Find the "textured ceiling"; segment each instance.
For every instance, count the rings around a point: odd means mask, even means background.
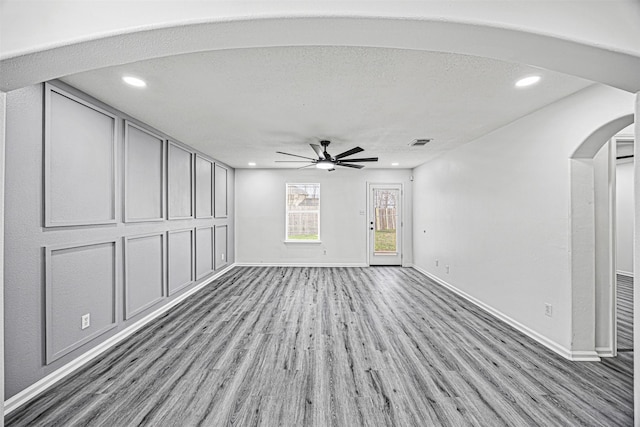
[[[451,150],[552,102],[590,85],[590,81],[518,64],[455,54],[380,48],[334,47],[273,47],[214,51],[168,57],[87,72],[65,77],[63,81],[140,120],[234,167],[247,167],[248,162],[256,162],[258,167],[281,167],[274,161],[291,159],[275,153],[279,150],[313,158],[313,152],[308,144],[324,139],[332,140],[329,152],[335,154],[359,145],[366,150],[361,156],[379,156],[380,162],[366,167],[390,167],[392,162],[398,162],[400,167],[415,167],[433,158],[444,150]],[[514,81],[529,74],[542,75],[541,84],[524,89],[514,89]],[[145,89],[136,89],[123,84],[120,78],[127,73],[144,78],[148,85]],[[424,147],[409,147],[409,142],[417,138],[434,138],[433,142]]]

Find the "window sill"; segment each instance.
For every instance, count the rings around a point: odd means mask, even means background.
[[[291,243],[298,244],[320,244],[323,242],[320,240],[304,240],[300,239],[302,240],[284,240],[284,243],[287,244]]]

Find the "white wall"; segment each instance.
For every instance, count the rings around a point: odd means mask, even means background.
[[[613,356],[614,346],[614,318],[612,308],[612,300],[614,291],[615,275],[615,268],[613,254],[614,235],[613,237],[614,223],[612,212],[613,195],[615,180],[615,142],[609,142],[605,143],[592,160],[594,188],[593,195],[595,254],[594,276],[595,292],[595,346],[599,355]]]
[[[351,170],[342,168],[333,172],[311,169],[304,170],[288,169],[237,169],[235,174],[236,196],[236,262],[254,264],[355,265],[365,265],[367,261],[367,230],[366,203],[367,183],[402,183],[404,187],[404,225],[403,242],[404,264],[412,264],[411,226],[412,204],[411,171],[406,169],[396,170],[374,169]],[[287,183],[321,183],[321,243],[285,243],[285,185]]]
[[[633,267],[634,203],[633,164],[633,158],[618,161],[616,169],[616,212],[617,216],[616,220],[617,232],[617,264],[616,268],[619,273],[633,276],[634,271]]]
[[[592,133],[606,123],[633,112],[633,95],[602,86],[593,86],[524,117],[414,170],[414,264],[518,323],[562,354],[570,354],[574,341],[572,326],[572,283],[569,209],[570,201],[570,157],[577,147]],[[553,305],[553,317],[545,316],[545,302]],[[594,300],[585,302],[585,309],[593,310]],[[450,272],[446,274],[445,265],[450,265]]]
[[[3,260],[0,264],[0,402],[4,402],[4,316],[4,224],[4,192],[5,182],[4,184],[5,157],[6,99],[6,94],[0,91],[0,260]],[[0,427],[4,427],[4,404],[0,410]]]

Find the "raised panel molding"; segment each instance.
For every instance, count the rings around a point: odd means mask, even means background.
[[[227,265],[228,261],[227,244],[227,240],[228,234],[227,225],[215,226],[215,269],[217,270]]]
[[[215,196],[215,201],[214,205],[215,211],[215,218],[225,218],[228,216],[227,197],[227,168],[224,167],[216,163],[215,166],[215,180],[214,178],[215,188],[214,192]]]
[[[169,296],[186,287],[194,282],[194,229],[190,229],[176,230],[167,232],[168,256],[168,292]]]
[[[198,280],[215,270],[214,256],[215,256],[215,243],[214,227],[200,227],[196,229],[196,280]]]
[[[45,248],[45,323],[46,363],[49,364],[99,336],[116,327],[116,284],[118,275],[116,257],[116,240],[112,240],[72,245],[51,246]],[[83,330],[81,319],[86,314],[90,314],[90,326]]]
[[[147,130],[128,121],[125,121],[124,164],[125,198],[124,218],[125,222],[138,222],[163,221],[165,208],[165,140],[160,136],[154,134]]]
[[[116,116],[88,102],[48,83],[45,86],[44,141],[44,226],[48,227],[108,224],[116,223]]]
[[[193,153],[181,146],[169,140],[167,165],[168,175],[168,220],[181,219],[188,219],[193,218]]]
[[[196,153],[195,160],[196,164],[195,169],[195,214],[196,218],[213,218],[214,209],[213,204],[214,200],[213,196],[214,176],[214,166],[213,162],[197,154]]]
[[[127,320],[146,310],[166,298],[165,273],[165,232],[133,236],[124,238],[124,318]]]

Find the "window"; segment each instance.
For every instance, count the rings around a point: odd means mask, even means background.
[[[320,183],[305,183],[303,184],[286,184],[286,241],[320,241]]]

